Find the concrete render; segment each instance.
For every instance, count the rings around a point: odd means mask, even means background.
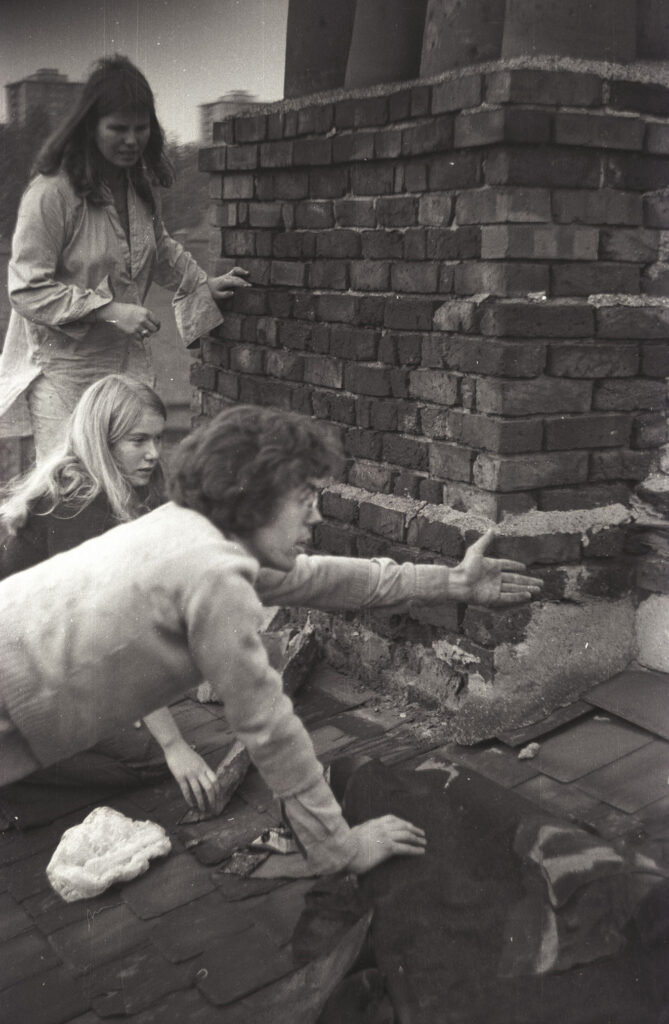
[[[636,628],[638,648],[638,660],[640,664],[649,669],[665,672],[669,671],[669,596],[662,594],[653,594],[641,603],[637,610],[636,617]]]

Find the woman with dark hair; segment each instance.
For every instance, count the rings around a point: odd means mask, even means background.
[[[153,189],[172,185],[173,173],[164,151],[164,135],[156,116],[154,97],[144,75],[126,58],[119,55],[99,61],[71,114],[46,141],[35,162],[33,178],[23,196],[14,233],[8,279],[12,312],[0,364],[0,416],[25,392],[39,461],[59,442],[65,422],[86,386],[109,373],[124,373],[152,385],[153,375],[146,339],[161,328],[155,314],[143,304],[153,281],[175,291],[173,302],[178,332],[188,346],[223,320],[216,303],[249,284],[239,266],[219,277],[209,277],[186,250],[165,232]]]
[[[268,658],[260,637],[264,603],[332,610],[377,607],[396,610],[455,601],[507,606],[532,599],[542,582],[525,575],[522,563],[485,557],[493,530],[471,545],[458,566],[398,564],[388,559],[347,558],[306,554],[313,526],[321,521],[317,503],[320,486],[340,460],[317,424],[307,418],[249,406],[231,406],[183,440],[173,461],[172,501],[139,518],[0,584],[0,659],[4,670],[0,682],[0,775],[16,779],[96,740],[99,735],[172,700],[205,678],[224,703],[227,722],[278,799],[311,868],[321,874],[347,869],[360,874],[395,854],[421,854],[426,846],[423,830],[390,815],[349,828],[325,779],[310,739]],[[119,579],[117,566],[128,567]]]
[[[0,545],[0,579],[18,573],[154,509],[165,501],[165,483],[160,458],[160,446],[167,413],[159,396],[146,384],[118,375],[110,375],[88,387],[67,424],[64,443],[40,465],[14,484],[0,508],[0,529],[5,536]],[[202,811],[217,807],[219,786],[214,772],[183,738],[168,708],[162,708],[144,717],[147,730],[131,726],[96,745],[93,749],[37,774],[28,782],[0,792],[0,807],[8,819],[25,826],[38,824],[52,813],[58,791],[61,811],[63,801],[77,804],[76,788],[97,783],[107,787],[127,788],[172,773],[188,804]],[[43,786],[49,786],[49,799],[43,799]],[[121,564],[116,575],[125,571]]]

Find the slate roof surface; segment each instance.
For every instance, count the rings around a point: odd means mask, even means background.
[[[0,833],[0,1023],[8,1024],[90,1024],[121,1019],[136,1024],[235,1024],[262,1019],[277,987],[316,990],[322,976],[312,964],[296,970],[290,939],[314,879],[271,877],[284,871],[289,859],[273,856],[250,878],[230,872],[230,856],[279,820],[276,805],[254,768],[220,818],[194,825],[178,825],[185,806],[174,782],[164,782],[106,802],[132,818],[156,820],[168,830],[174,850],[131,883],[115,886],[97,898],[67,904],[51,890],[44,870],[64,830],[84,819],[90,808],[81,809],[45,827]],[[470,748],[433,740],[429,731],[412,728],[401,709],[384,707],[377,694],[321,664],[295,703],[325,764],[346,753],[364,753],[411,769],[459,765],[512,789],[549,811],[588,825],[607,838],[623,837],[640,846],[666,836],[669,807],[669,739],[666,716],[669,676],[631,670],[598,687],[574,706],[534,726]],[[186,698],[175,710],[184,735],[194,722],[211,764],[217,763],[230,741],[218,705],[207,705],[203,723],[202,706]],[[539,754],[529,760],[517,756],[529,741],[539,742]]]

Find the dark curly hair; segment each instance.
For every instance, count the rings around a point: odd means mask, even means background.
[[[303,416],[250,405],[239,405],[224,410],[209,422],[196,429],[180,443],[171,461],[169,495],[176,503],[202,513],[223,532],[242,536],[266,524],[271,520],[280,499],[288,492],[312,479],[321,479],[338,471],[342,461],[340,449],[315,422]]]
[[[64,168],[76,193],[95,204],[104,204],[102,168],[103,164],[95,139],[95,131],[100,118],[125,110],[140,111],[148,116],[150,127],[149,138],[141,160],[129,170],[135,189],[155,213],[156,205],[151,186],[169,187],[174,182],[174,172],[164,152],[165,140],[163,131],[157,119],[153,94],[145,77],[127,57],[118,54],[98,61],[72,111],[47,139],[34,160],[33,174],[54,175]]]

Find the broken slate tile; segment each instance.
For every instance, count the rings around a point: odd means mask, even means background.
[[[6,989],[2,993],[0,1004],[5,1021],[19,1024],[66,1024],[79,1014],[83,1014],[89,1008],[89,1000],[83,979],[73,979],[63,967],[58,967],[40,974],[38,984],[34,977],[26,979]]]
[[[636,670],[626,670],[606,682],[599,685],[585,695],[584,700],[625,720],[643,728],[669,741],[669,675],[657,672]]]
[[[502,731],[497,734],[497,739],[512,747],[519,747],[547,734],[558,728],[591,712],[591,706],[584,701],[576,701],[572,704],[557,709],[549,715],[538,721],[515,730]]]
[[[46,874],[46,868],[52,856],[54,848],[50,847],[23,860],[12,864],[3,869],[7,889],[17,901],[21,901],[38,893],[50,890],[50,886]]]
[[[32,929],[0,943],[0,990],[20,982],[27,978],[37,975],[48,969],[57,965],[59,961],[53,950],[43,936],[37,930]],[[0,1007],[2,1004],[2,996],[0,996]]]
[[[190,854],[186,853],[162,861],[151,866],[148,872],[123,887],[123,897],[126,904],[142,919],[151,919],[189,902],[213,890],[213,884],[206,869],[197,863]]]
[[[0,898],[0,941],[6,941],[33,927],[33,922],[30,916],[26,913],[25,905],[19,905],[15,899],[8,893],[1,893]]]
[[[182,991],[174,992],[147,1009],[135,1015],[130,1019],[129,1024],[228,1024],[228,1019],[217,1006],[213,1006],[195,987]],[[251,1018],[247,1018],[246,1024],[257,1024]],[[274,1024],[281,1024],[276,1019]],[[96,1024],[100,1024],[96,1017]],[[257,1021],[260,1024],[262,1017]]]
[[[97,897],[67,903],[52,889],[28,898],[21,905],[33,919],[36,926],[43,934],[48,935],[68,925],[87,920],[101,910],[120,905],[122,901],[120,886],[116,885]]]
[[[586,822],[590,819],[586,816],[591,815],[599,809],[604,809],[606,805],[602,805],[596,798],[591,797],[571,784],[561,783],[545,775],[540,774],[514,787],[514,791],[534,803],[542,812],[566,817],[573,821]]]
[[[256,919],[245,905],[229,904],[217,891],[207,895],[161,917],[148,933],[150,941],[170,962],[177,963],[202,953],[211,943],[232,937],[255,926]]]
[[[291,940],[296,924],[305,908],[305,894],[314,887],[314,877],[309,877],[293,881],[265,897],[251,908],[256,917],[258,925],[267,935],[276,946],[283,946]]]
[[[291,949],[279,949],[259,927],[240,934],[234,943],[234,957],[231,953],[229,940],[210,946],[200,961],[196,981],[197,986],[209,1001],[219,1006],[229,1004],[253,992],[290,973],[294,968]]]
[[[500,744],[486,744],[468,747],[452,743],[438,748],[438,754],[446,759],[465,766],[506,788],[514,787],[538,774],[536,760],[518,760],[516,752]]]
[[[259,877],[255,874],[249,877],[243,877],[234,874],[221,872],[213,872],[212,878],[226,902],[237,902],[264,895],[286,883],[286,879],[273,877],[267,878]],[[258,870],[262,870],[262,864]]]
[[[611,763],[576,780],[578,788],[614,807],[629,813],[633,813],[666,796],[669,788],[669,743],[661,740],[652,741]]]
[[[150,927],[147,922],[138,919],[125,904],[107,909],[104,909],[82,921],[65,927],[50,935],[48,941],[59,955],[74,971],[79,973],[88,971],[96,965],[110,962],[122,956],[145,942]]]
[[[605,716],[594,715],[576,721],[564,729],[545,737],[541,743],[539,753],[533,762],[539,771],[561,782],[572,782],[648,744],[652,738],[649,734],[620,720]]]

